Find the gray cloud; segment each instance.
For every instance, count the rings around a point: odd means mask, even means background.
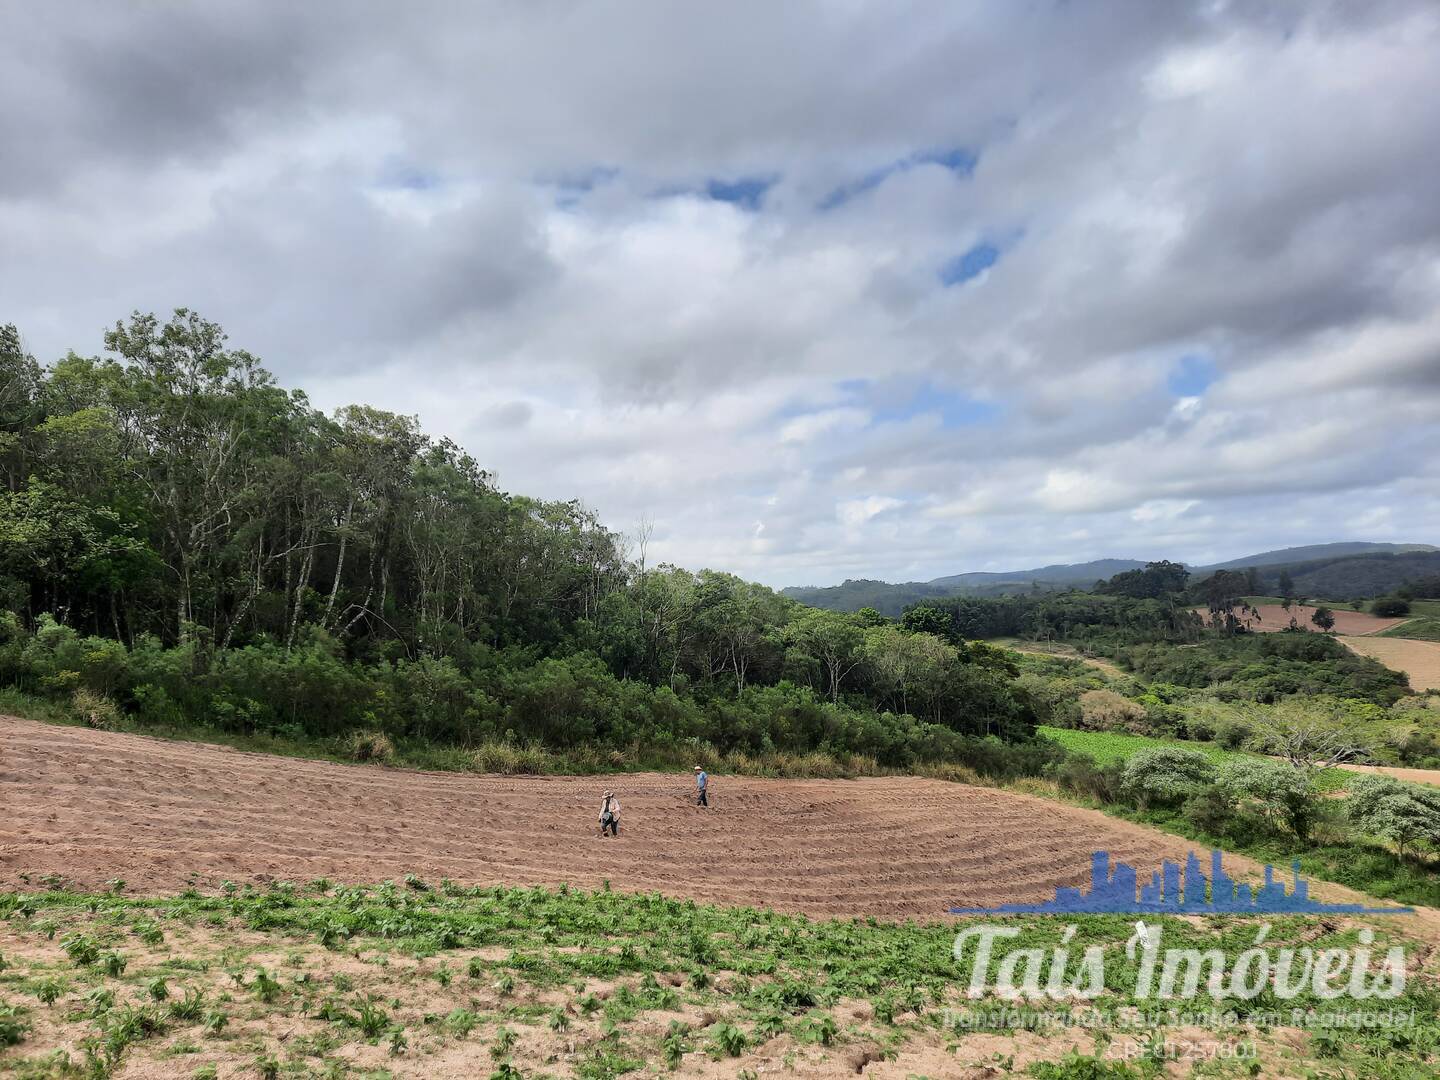
[[[132,309],[199,308],[326,408],[361,400],[420,416],[430,430],[455,435],[513,490],[588,500],[621,529],[646,513],[658,521],[651,555],[787,583],[865,575],[901,578],[1108,554],[1197,558],[1344,536],[1423,540],[1440,534],[1440,207],[1430,190],[1440,165],[1440,13],[1425,0],[1172,4],[738,3],[257,4],[73,2],[0,11],[11,57],[0,70],[0,298],[41,358],[97,349],[102,327]],[[989,271],[947,289],[939,269],[983,241],[1001,250]],[[1207,356],[1218,378],[1192,401],[1167,383],[1185,354]],[[995,405],[983,424],[914,399],[912,388]],[[709,180],[770,179],[755,205],[706,198]]]

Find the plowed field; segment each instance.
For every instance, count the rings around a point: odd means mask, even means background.
[[[473,884],[560,884],[659,892],[716,903],[765,906],[819,916],[938,917],[951,907],[1049,899],[1055,886],[1083,883],[1093,850],[1102,848],[1146,871],[1194,846],[1174,837],[1089,811],[1015,793],[916,778],[804,781],[714,777],[709,811],[692,806],[690,777],[657,774],[539,778],[415,772],[274,757],[206,745],[0,718],[0,887],[17,887],[53,872],[82,887],[122,877],[132,893],[279,880],[373,882],[412,874]],[[601,793],[612,786],[623,803],[621,836],[601,839],[595,822]],[[1233,870],[1254,872],[1255,864],[1236,858]]]

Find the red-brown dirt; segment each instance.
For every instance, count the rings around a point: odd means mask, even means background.
[[[1262,604],[1255,609],[1258,614],[1250,617],[1246,624],[1253,632],[1279,632],[1289,627],[1292,616],[1302,629],[1313,631],[1317,629],[1311,620],[1316,607],[1293,605],[1288,612],[1279,604]],[[1336,622],[1332,631],[1340,635],[1362,636],[1374,634],[1406,621],[1408,617],[1392,618],[1381,618],[1371,614],[1343,608],[1331,608]],[[1208,609],[1196,608],[1197,613],[1208,618]]]
[[[1019,793],[916,778],[783,781],[722,776],[712,779],[712,810],[692,806],[690,777],[654,774],[537,778],[419,772],[272,757],[213,746],[0,718],[0,888],[22,887],[51,872],[92,888],[118,876],[136,893],[273,880],[370,882],[416,875],[479,884],[612,886],[719,903],[766,906],[818,916],[939,917],[950,907],[1047,900],[1056,886],[1086,881],[1092,849],[1103,848],[1144,870],[1195,847],[1179,837]],[[601,794],[608,784],[625,808],[619,839],[601,839],[595,821]],[[1233,857],[1226,864],[1238,875],[1258,873],[1253,861]],[[1320,895],[1352,900],[1358,894],[1322,885]]]

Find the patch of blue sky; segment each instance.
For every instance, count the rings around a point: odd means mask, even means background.
[[[539,182],[556,190],[555,203],[557,207],[568,209],[578,204],[588,194],[597,188],[613,180],[620,175],[620,170],[615,167],[598,165],[558,175],[541,178]]]
[[[979,159],[977,154],[967,148],[956,147],[917,151],[905,157],[889,163],[864,175],[855,181],[836,188],[820,201],[819,209],[823,211],[833,209],[879,186],[889,177],[926,164],[938,164],[966,178],[972,174]]]
[[[1167,386],[1172,395],[1178,397],[1199,397],[1219,378],[1219,371],[1213,359],[1206,354],[1186,354],[1181,357],[1168,377]]]
[[[938,273],[941,283],[947,287],[965,283],[981,275],[998,261],[1001,253],[997,246],[986,241],[975,245],[962,254],[942,264]]]
[[[735,178],[731,180],[712,178],[706,181],[704,192],[710,199],[734,204],[748,210],[758,210],[762,206],[765,196],[778,180],[778,176],[766,175]]]
[[[1004,415],[1002,404],[977,398],[960,391],[943,387],[928,379],[920,381],[909,394],[897,394],[894,387],[886,387],[871,380],[855,379],[838,383],[837,387],[851,396],[854,403],[870,410],[873,425],[905,422],[923,415],[938,415],[943,428],[954,429],[992,424]]]

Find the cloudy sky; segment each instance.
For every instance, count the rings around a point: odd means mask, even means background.
[[[725,569],[773,584],[826,584],[861,576],[903,580],[1107,556],[1212,560],[1270,547],[1348,538],[1440,542],[1440,11],[1431,0],[1180,2],[682,2],[296,3],[56,1],[0,9],[0,321],[14,321],[39,359],[99,351],[104,327],[131,311],[195,307],[327,410],[356,400],[419,416],[429,432],[454,436],[515,492],[586,500],[617,530],[654,519],[650,558]]]

